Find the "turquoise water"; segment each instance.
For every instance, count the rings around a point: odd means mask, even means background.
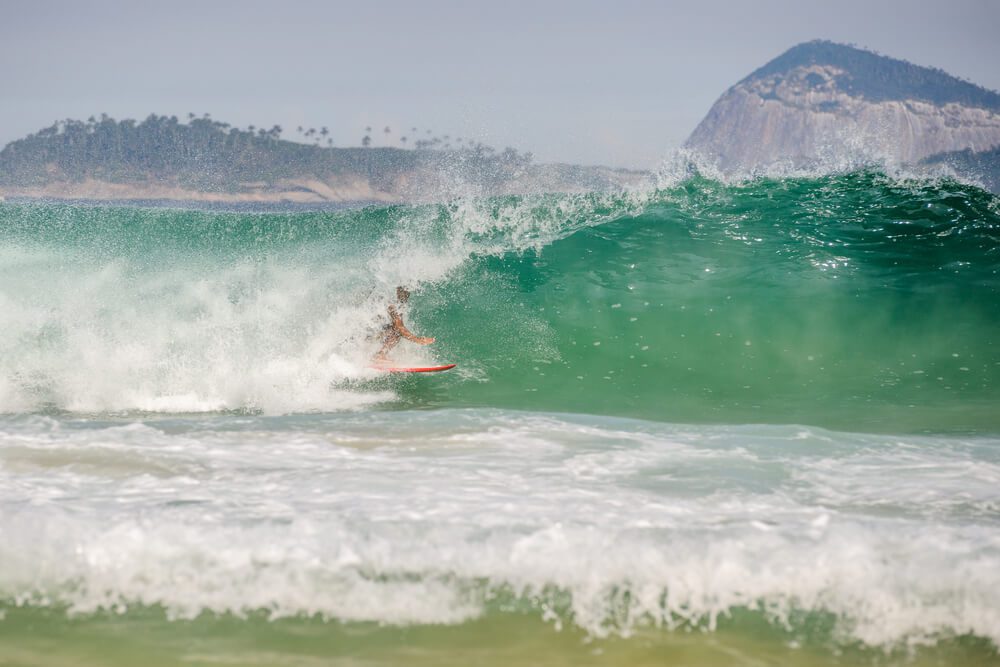
[[[0,663],[55,664],[82,657],[99,664],[178,663],[491,664],[997,664],[1000,639],[1000,309],[1000,201],[981,190],[951,181],[903,181],[864,171],[838,175],[722,183],[696,176],[652,192],[521,197],[314,213],[230,213],[36,203],[0,205],[0,645]],[[394,356],[401,363],[458,362],[456,370],[432,376],[388,377],[368,367],[388,300],[399,283],[414,291],[406,323],[438,341],[430,347],[400,345]]]

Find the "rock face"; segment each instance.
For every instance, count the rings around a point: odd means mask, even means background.
[[[937,154],[959,151],[983,152],[1000,146],[1000,95],[943,73],[840,44],[820,41],[798,45],[743,79],[723,94],[685,143],[713,160],[725,171],[743,171],[783,163],[799,166],[862,159],[897,164],[915,163]]]

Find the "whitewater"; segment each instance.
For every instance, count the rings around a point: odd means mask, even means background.
[[[0,663],[56,664],[83,655],[100,664],[262,663],[575,664],[997,664],[1000,636],[1000,200],[973,185],[860,169],[827,175],[794,174],[732,182],[693,173],[640,192],[460,198],[445,203],[307,212],[230,212],[33,202],[0,205]],[[427,377],[393,377],[368,367],[396,285],[412,289],[407,325],[437,343],[397,348],[399,363],[459,363],[454,371]]]

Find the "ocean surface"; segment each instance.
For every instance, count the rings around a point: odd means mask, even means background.
[[[432,205],[263,213],[18,202],[0,206],[0,665],[1000,665],[1000,198],[956,181],[910,179],[862,169],[847,173],[723,182],[693,173],[644,192],[467,199]],[[432,375],[389,375],[368,367],[397,284],[412,289],[407,326],[438,341],[427,348],[403,342],[393,354],[399,364],[458,363],[453,371]]]

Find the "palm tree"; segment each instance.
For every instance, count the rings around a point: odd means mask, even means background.
[[[324,137],[326,137],[329,133],[329,129],[325,126],[323,126],[320,131],[320,134]]]
[[[407,137],[405,136],[401,136],[400,138],[400,142],[404,145],[404,148],[407,141]]]
[[[371,137],[367,134],[363,137],[362,142],[362,146],[368,148],[366,147],[370,147],[371,141]]]

